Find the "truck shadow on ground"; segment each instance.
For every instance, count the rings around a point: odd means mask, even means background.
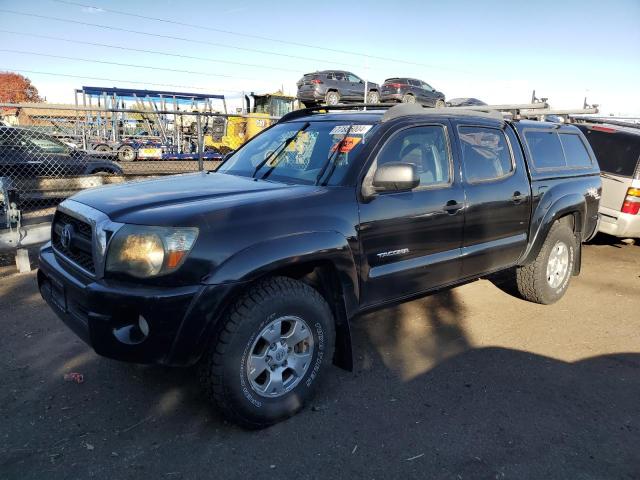
[[[191,370],[129,365],[98,357],[63,327],[29,345],[31,359],[27,362],[18,354],[26,352],[25,340],[18,337],[14,345],[18,366],[32,362],[19,372],[5,371],[7,391],[1,407],[15,449],[0,449],[0,466],[7,474],[36,479],[46,470],[49,478],[86,476],[97,467],[116,476],[134,467],[155,478],[178,470],[183,478],[201,478],[203,465],[215,465],[220,477],[238,475],[240,458],[243,475],[259,477],[276,464],[279,476],[298,475],[303,467],[308,472],[324,471],[327,478],[361,477],[376,471],[376,477],[469,478],[636,478],[640,475],[637,447],[640,442],[640,354],[624,353],[595,357],[569,363],[527,352],[503,348],[474,348],[464,329],[465,309],[455,289],[354,319],[353,326],[355,369],[352,373],[330,367],[312,403],[296,417],[259,432],[247,432],[225,422],[201,394]],[[86,383],[75,386],[60,379],[68,369],[84,373]],[[282,439],[296,439],[284,448],[272,448]]]

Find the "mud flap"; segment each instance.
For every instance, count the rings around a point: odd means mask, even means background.
[[[572,275],[575,276],[579,275],[581,271],[582,249],[582,244],[581,235],[579,231],[575,236],[576,244],[577,248],[576,249],[576,253],[574,265]]]

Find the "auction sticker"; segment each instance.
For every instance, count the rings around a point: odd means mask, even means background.
[[[372,125],[340,125],[334,127],[330,132],[331,135],[342,134],[346,134],[346,133],[358,135],[363,135],[369,131],[372,127]]]
[[[339,147],[339,153],[347,153],[353,149],[361,140],[361,137],[347,137],[335,144],[331,148],[331,152],[333,152]]]

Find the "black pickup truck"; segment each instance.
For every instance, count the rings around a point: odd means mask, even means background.
[[[211,399],[233,420],[248,427],[263,427],[292,415],[303,406],[329,362],[351,368],[350,319],[363,312],[391,305],[510,268],[523,298],[548,305],[564,295],[572,275],[579,274],[581,243],[595,234],[601,184],[597,161],[580,131],[572,126],[530,121],[504,121],[501,116],[450,109],[425,109],[413,103],[365,111],[323,107],[292,112],[236,151],[216,170],[108,187],[82,192],[60,204],[52,225],[52,240],[40,252],[39,288],[43,296],[65,323],[101,355],[126,361],[181,366],[198,365],[202,383]]]

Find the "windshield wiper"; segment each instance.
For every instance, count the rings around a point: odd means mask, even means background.
[[[319,184],[320,179],[322,178],[327,168],[331,165],[331,170],[330,170],[324,183],[326,183],[333,173],[337,165],[335,161],[338,155],[343,143],[348,136],[352,129],[354,123],[351,123],[343,137],[337,142],[335,150],[332,152],[318,174],[315,181],[316,185]]]
[[[279,145],[262,161],[256,166],[251,176],[255,178],[258,171],[275,155],[274,161],[288,146],[298,135],[309,127],[311,123],[307,122],[292,135],[286,139]],[[260,178],[262,179],[266,178],[271,171],[278,165],[275,162],[266,173]]]

